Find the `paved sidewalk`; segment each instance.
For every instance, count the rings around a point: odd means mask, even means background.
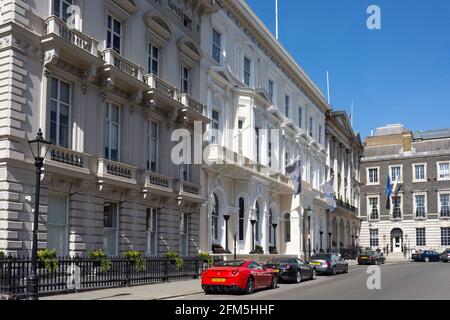
[[[200,279],[196,279],[194,280],[178,281],[138,286],[114,288],[83,292],[43,297],[39,298],[42,300],[154,300],[171,298],[201,293],[203,292]]]

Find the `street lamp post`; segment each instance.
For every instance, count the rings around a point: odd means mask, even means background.
[[[27,279],[27,300],[38,300],[38,281],[39,281],[37,273],[37,248],[38,244],[37,237],[39,217],[40,193],[40,181],[45,158],[50,146],[52,144],[44,139],[40,128],[35,139],[28,142],[33,156],[35,160],[36,174],[35,206],[34,215],[32,247],[31,268],[31,272]]]
[[[238,259],[237,258],[237,233],[235,230],[234,235],[234,260]]]
[[[305,211],[306,216],[307,214],[308,220],[308,257],[311,257],[311,223],[311,215],[312,211],[309,205],[308,207]]]
[[[332,246],[332,232],[328,232],[328,243],[329,241],[328,251],[331,252]]]
[[[274,216],[272,225],[274,234],[273,233],[274,241],[274,248],[275,252],[277,252],[276,235],[276,231],[278,224],[277,217],[275,217]]]
[[[255,252],[255,228],[256,220],[252,219],[253,220],[250,220],[252,227],[252,250],[250,251]]]
[[[228,222],[230,218],[230,215],[228,214],[224,214],[223,217],[225,221],[225,249],[227,253],[230,253],[229,249],[228,238]]]
[[[320,252],[324,251],[323,250],[323,232],[324,234],[323,230],[320,230]]]

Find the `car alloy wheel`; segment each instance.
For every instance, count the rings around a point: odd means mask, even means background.
[[[425,260],[426,264],[427,263],[430,261],[428,257],[426,257]]]
[[[253,277],[250,277],[247,282],[246,291],[247,294],[252,294],[254,291],[254,281]]]
[[[271,288],[273,289],[277,288],[278,284],[278,279],[277,275],[274,274],[272,277]]]
[[[301,283],[302,281],[302,277],[301,272],[302,271],[298,270],[296,276],[296,283]]]

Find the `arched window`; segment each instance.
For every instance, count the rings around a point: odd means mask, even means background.
[[[244,199],[240,197],[239,202],[239,240],[242,241],[244,240],[244,229],[245,207]]]
[[[214,241],[217,241],[219,238],[219,203],[218,198],[216,194],[213,194],[214,199],[212,215],[212,236]]]
[[[284,216],[284,234],[285,242],[290,242],[291,240],[291,223],[290,218],[291,220],[291,215],[288,213],[287,212]]]
[[[269,208],[268,226],[269,228],[269,243],[272,244],[274,243],[273,239],[274,235],[273,228],[272,223],[273,225],[273,213],[271,208]]]
[[[255,221],[256,219],[255,228],[255,241],[258,242],[259,242],[260,237],[259,232],[259,227],[260,213],[260,209],[259,204],[260,203],[256,202],[255,207]]]

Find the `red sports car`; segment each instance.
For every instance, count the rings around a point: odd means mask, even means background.
[[[253,293],[255,290],[263,288],[277,288],[278,278],[277,273],[274,269],[267,268],[257,262],[250,260],[230,260],[220,262],[213,267],[202,272],[202,289],[207,293],[232,293],[243,292],[249,294]]]

